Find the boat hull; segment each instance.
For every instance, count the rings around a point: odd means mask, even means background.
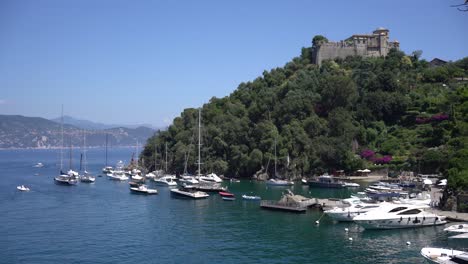
[[[361,225],[364,229],[391,229],[412,228],[430,226],[441,225],[446,224],[446,220],[439,217],[423,217],[425,218],[419,217],[402,217],[400,218],[381,219],[373,220],[354,220],[357,224]]]

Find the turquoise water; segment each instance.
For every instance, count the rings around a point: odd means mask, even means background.
[[[167,188],[151,185],[160,191],[155,197],[130,194],[127,182],[111,181],[104,177],[98,177],[95,184],[80,183],[76,186],[55,185],[53,179],[58,171],[56,165],[59,156],[57,150],[1,150],[0,155],[0,263],[209,263],[213,262],[232,263],[424,263],[418,252],[425,246],[440,246],[458,249],[467,246],[448,239],[443,226],[404,230],[376,231],[363,230],[353,223],[335,223],[314,208],[303,214],[261,210],[258,202],[238,200],[231,202],[224,201],[217,195],[213,194],[206,200],[194,200],[178,199],[171,196]],[[263,183],[245,180],[240,183],[225,183],[238,197],[244,193],[253,192],[265,199],[279,199],[284,187],[268,187]],[[349,197],[349,191],[337,190],[313,189],[297,184],[292,188],[295,193],[317,197]],[[88,151],[89,170],[97,176],[104,165],[104,149],[92,149]],[[109,163],[114,164],[119,160],[129,161],[133,151],[130,147],[109,150]],[[15,187],[23,183],[31,188],[31,192],[18,192]],[[38,162],[44,163],[44,168],[32,168]],[[78,168],[78,157],[73,167]],[[313,223],[321,218],[320,225]]]

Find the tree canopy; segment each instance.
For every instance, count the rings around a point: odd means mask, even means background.
[[[393,50],[385,57],[368,58],[356,57],[326,61],[320,67],[311,63],[310,48],[303,48],[300,56],[293,59],[283,67],[266,71],[255,80],[243,83],[230,95],[222,98],[213,97],[210,101],[201,107],[202,119],[202,143],[201,155],[203,173],[213,172],[228,176],[249,177],[261,170],[271,173],[273,169],[274,147],[276,141],[278,170],[286,177],[306,176],[336,170],[344,170],[349,173],[361,168],[388,168],[393,171],[410,170],[421,173],[441,173],[453,179],[450,184],[467,187],[468,133],[468,84],[455,77],[468,77],[467,58],[434,68],[416,55],[406,55],[402,52]],[[166,142],[168,146],[170,173],[196,172],[198,133],[198,109],[189,108],[184,110],[166,130],[149,139],[141,155],[148,170],[158,168]]]

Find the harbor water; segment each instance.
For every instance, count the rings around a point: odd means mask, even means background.
[[[365,230],[352,223],[335,223],[317,209],[309,209],[305,215],[259,209],[259,202],[242,200],[240,195],[253,193],[269,200],[278,200],[286,187],[267,187],[265,183],[246,180],[236,183],[224,183],[238,198],[234,201],[224,201],[213,192],[207,200],[189,200],[172,197],[168,188],[148,184],[158,189],[159,194],[151,196],[130,194],[128,182],[111,181],[104,177],[97,177],[94,184],[80,183],[75,186],[55,185],[53,178],[58,174],[59,150],[0,150],[0,263],[245,263],[425,263],[418,251],[426,246],[460,249],[467,246],[458,241],[452,241],[443,230],[444,226],[396,230]],[[348,198],[351,190],[310,189],[297,182],[291,189],[296,193],[306,196]],[[105,149],[88,149],[88,171],[98,176],[105,164]],[[134,148],[111,148],[109,152],[109,165],[114,165],[120,160],[128,163]],[[75,150],[72,168],[79,169],[79,150]],[[15,188],[23,183],[32,190],[22,193]],[[67,170],[70,164],[66,153],[63,167]],[[41,168],[32,167],[39,162],[45,165]],[[314,224],[320,218],[320,224]]]

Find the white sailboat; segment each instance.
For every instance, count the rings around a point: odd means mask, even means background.
[[[183,196],[194,199],[198,199],[205,198],[209,196],[207,193],[201,191],[197,191],[193,189],[180,186],[182,187],[171,189],[171,193],[176,195]],[[201,163],[200,159],[201,147],[200,139],[201,140],[200,132],[201,128],[201,109],[199,109],[199,114],[198,123],[199,131],[198,136],[199,140],[198,149],[198,178],[200,178],[201,174]],[[191,176],[187,176],[186,180],[189,181],[193,182],[198,181],[192,178],[187,178]]]
[[[64,173],[63,170],[63,154],[64,138],[63,117],[63,105],[62,105],[61,126],[61,138],[60,159],[60,171],[58,176],[54,177],[54,179],[55,183],[59,184],[68,185],[76,185],[78,181],[77,182],[76,176],[78,176],[73,173],[75,172],[71,170],[71,164],[70,166],[70,170],[68,173]],[[70,159],[70,164],[71,162],[71,158]],[[70,156],[71,157],[71,153]]]
[[[113,167],[112,166],[108,166],[108,135],[106,132],[106,140],[105,157],[105,166],[102,170],[103,173],[108,174],[108,173],[112,173],[113,169]]]
[[[165,172],[163,176],[154,179],[157,185],[166,186],[177,186],[177,182],[175,181],[176,177],[175,175],[168,174],[168,161],[167,146],[167,142],[165,145]]]
[[[285,180],[278,179],[276,178],[277,174],[276,151],[276,139],[275,137],[274,146],[274,178],[270,178],[266,183],[269,185],[274,186],[290,186],[294,184],[294,182]]]
[[[94,183],[95,181],[95,177],[89,173],[88,173],[87,169],[87,165],[86,146],[86,133],[87,132],[83,131],[83,154],[82,158],[83,164],[83,175],[80,176],[80,180],[81,182],[90,183]]]

